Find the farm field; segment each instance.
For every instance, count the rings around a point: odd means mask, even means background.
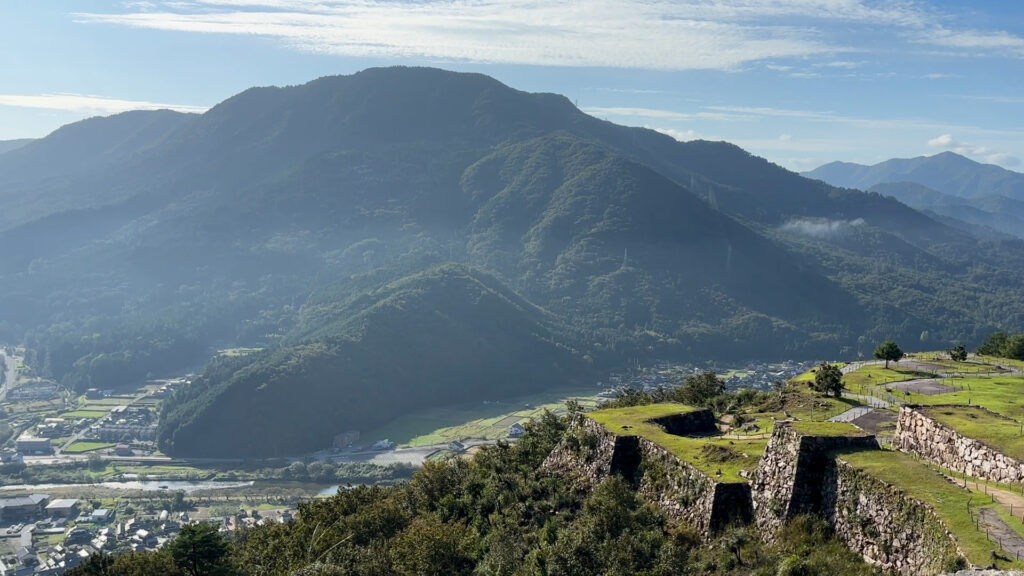
[[[70,454],[85,453],[108,448],[112,448],[116,445],[112,443],[94,442],[80,441],[72,444],[61,451]]]
[[[444,408],[434,408],[411,413],[363,436],[359,443],[374,442],[378,440],[389,439],[401,447],[419,447],[473,438],[491,440],[508,437],[508,427],[517,422],[524,422],[541,414],[545,409],[557,414],[565,413],[565,402],[571,399],[578,401],[587,411],[597,406],[595,388],[577,389],[549,391],[498,402],[490,402]]]

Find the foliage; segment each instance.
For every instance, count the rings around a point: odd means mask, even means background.
[[[885,367],[887,368],[890,361],[898,362],[904,355],[904,353],[896,343],[891,340],[887,339],[877,346],[874,352],[874,358],[885,361]]]
[[[837,398],[841,397],[843,388],[843,374],[839,367],[824,362],[818,366],[811,387],[816,391],[823,394],[831,394]]]
[[[981,355],[993,356],[1018,360],[1024,360],[1024,333],[1019,333],[1009,334],[1005,332],[999,331],[990,334],[978,348],[977,353]]]
[[[948,350],[948,353],[951,360],[958,362],[966,362],[968,354],[965,345],[959,344]]]
[[[519,298],[487,274],[461,266],[447,265],[405,278],[348,303],[326,300],[319,305],[320,313],[302,325],[307,339],[277,350],[218,360],[189,386],[177,391],[162,411],[157,443],[166,454],[204,456],[281,456],[330,446],[333,436],[348,430],[368,430],[380,427],[412,409],[447,404],[455,397],[463,402],[478,401],[561,385],[587,376],[590,368],[577,352],[565,344],[547,314]],[[253,418],[263,424],[252,427]]]
[[[219,534],[217,526],[205,523],[200,523],[183,526],[178,535],[168,544],[168,552],[180,570],[190,576],[228,576],[234,572],[231,568],[229,560],[229,543]]]

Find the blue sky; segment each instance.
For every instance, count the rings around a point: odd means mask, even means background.
[[[70,121],[137,108],[172,108],[198,112],[250,86],[299,84],[323,75],[351,73],[373,65],[428,65],[489,74],[518,89],[564,93],[588,113],[620,123],[650,127],[682,139],[728,140],[791,169],[805,170],[835,159],[867,163],[952,150],[977,160],[1023,170],[1024,145],[1024,3],[1013,0],[593,0],[579,3],[550,0],[310,0],[76,1],[3,0],[0,13],[0,139],[41,136]]]

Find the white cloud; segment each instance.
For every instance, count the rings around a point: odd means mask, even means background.
[[[790,220],[780,226],[780,230],[791,233],[820,238],[837,236],[846,233],[851,228],[859,227],[864,225],[865,221],[859,218],[852,220],[835,220],[820,218],[799,218]]]
[[[985,53],[1020,58],[1024,58],[1024,38],[1004,31],[952,30],[939,25],[915,34],[913,40],[919,43],[930,44],[947,48],[967,50],[961,54],[967,56],[976,53]]]
[[[947,133],[931,139],[927,143],[928,147],[933,148],[952,151],[965,156],[972,156],[977,158],[981,158],[986,162],[992,164],[999,164],[1005,166],[1016,166],[1021,163],[1020,159],[1008,154],[994,151],[987,147],[974,145],[962,142],[954,138],[952,134]]]
[[[689,113],[671,110],[635,107],[584,107],[580,109],[593,116],[605,118],[610,117],[617,118],[634,117],[665,120],[733,120],[744,119],[748,116],[714,111],[706,111]]]
[[[62,93],[60,94],[24,95],[12,94],[0,94],[0,106],[67,111],[81,113],[106,114],[113,114],[133,110],[148,110],[169,109],[181,112],[200,113],[205,112],[209,107],[200,106],[116,99],[98,96]]]
[[[844,44],[835,32],[840,25],[844,34],[855,39],[859,28],[875,33],[882,30],[899,41],[1000,54],[1024,55],[1024,39],[1009,33],[946,28],[947,16],[916,0],[728,0],[418,0],[195,0],[124,2],[120,11],[75,14],[78,22],[116,24],[133,27],[190,32],[265,36],[304,51],[360,57],[412,57],[448,61],[683,70],[688,69],[737,69],[746,63],[769,60],[768,69],[788,68],[779,59],[802,59],[863,51]],[[826,66],[852,69],[861,63],[832,59]]]
[[[656,131],[669,136],[678,141],[685,142],[701,138],[694,130],[688,130],[682,131],[669,128],[662,128],[645,126],[645,128],[650,128]]]

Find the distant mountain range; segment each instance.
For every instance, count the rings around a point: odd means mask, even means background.
[[[0,154],[19,148],[33,141],[30,139],[16,139],[14,140],[0,140]]]
[[[944,152],[933,156],[908,159],[893,159],[870,166],[841,162],[830,163],[808,172],[803,176],[822,180],[836,186],[875,191],[895,198],[915,208],[932,213],[955,226],[957,221],[971,225],[970,230],[981,235],[996,232],[1024,238],[1024,174],[1004,169],[998,166],[979,163],[952,152]]]
[[[911,348],[977,342],[990,330],[1024,325],[1024,242],[954,224],[877,193],[840,188],[787,171],[726,142],[679,142],[651,130],[619,126],[585,115],[561,95],[521,93],[485,76],[421,68],[386,68],[315,80],[301,86],[252,88],[199,115],[140,111],[76,123],[0,156],[0,244],[10,247],[0,264],[0,338],[27,343],[31,366],[74,387],[116,387],[206,362],[217,347],[264,347],[263,353],[211,362],[201,378],[166,403],[159,440],[170,454],[273,455],[320,447],[336,432],[379,425],[410,407],[506,395],[614,368],[638,359],[730,360],[856,356],[888,336]],[[315,418],[299,419],[285,401],[315,406]],[[245,424],[247,414],[267,429],[256,434]]]

